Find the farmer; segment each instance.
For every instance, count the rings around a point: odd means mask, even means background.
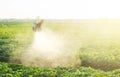
[[[41,30],[41,26],[43,22],[43,20],[42,19],[38,19],[40,18],[38,17],[33,26],[33,31],[40,31]]]

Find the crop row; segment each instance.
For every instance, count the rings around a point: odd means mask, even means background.
[[[21,65],[15,64],[5,63],[1,62],[3,63],[0,63],[0,77],[120,77],[120,72],[119,68],[118,70],[110,71],[111,72],[106,72],[99,70],[95,70],[89,67],[84,67],[74,68],[70,67],[72,68],[68,67],[70,68],[63,67],[49,68],[30,67],[29,67]]]

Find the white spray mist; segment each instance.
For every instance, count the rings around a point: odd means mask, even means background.
[[[30,66],[35,66],[46,67],[50,67],[63,66],[68,67],[79,66],[80,64],[80,60],[75,49],[78,49],[74,47],[76,46],[71,44],[73,44],[72,42],[70,45],[70,41],[66,39],[66,37],[61,36],[47,29],[45,29],[39,32],[35,32],[34,39],[32,44],[25,53],[22,54],[22,56],[21,60],[23,64]]]

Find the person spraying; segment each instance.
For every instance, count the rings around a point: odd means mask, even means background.
[[[41,19],[38,17],[33,26],[33,30],[34,32],[39,31],[41,31],[42,28],[41,28],[43,21],[43,19]]]

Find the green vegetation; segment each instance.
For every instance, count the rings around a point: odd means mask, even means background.
[[[42,25],[47,28],[59,34],[59,35],[63,35],[67,38],[70,38],[70,41],[77,41],[76,42],[81,44],[79,47],[78,51],[79,53],[78,54],[81,61],[81,66],[78,68],[71,67],[71,68],[64,67],[48,68],[29,67],[22,65],[18,65],[21,64],[20,57],[21,57],[21,53],[25,52],[26,49],[32,42],[34,32],[32,30],[32,23],[30,22],[18,22],[20,23],[14,22],[0,22],[0,77],[120,77],[120,45],[119,41],[120,37],[120,30],[119,32],[120,26],[119,28],[120,23],[116,22],[88,21],[72,22],[68,21],[62,22],[53,22],[47,21]],[[11,63],[15,63],[16,64],[11,64]],[[6,62],[8,63],[3,63]]]
[[[64,67],[48,68],[44,68],[32,67],[28,67],[21,65],[12,64],[4,63],[0,63],[0,68],[1,72],[0,73],[0,77],[119,77],[120,75],[120,70],[116,70],[108,72],[101,71],[99,70],[95,70],[89,67],[86,67],[72,68],[73,67],[69,68]]]
[[[15,57],[15,62],[16,61],[20,62],[19,61],[20,53],[24,51],[27,46],[27,45],[31,43],[31,40],[33,35],[32,28],[28,25],[33,25],[29,23],[17,23],[11,22],[7,24],[10,24],[8,25],[3,25],[5,26],[1,25],[3,26],[0,25],[0,61],[2,62],[6,62],[10,61],[10,57],[11,57],[13,62],[14,60],[13,60]],[[16,53],[15,51],[17,51],[18,55],[14,55],[14,51]],[[10,56],[15,56],[13,57]]]
[[[120,23],[116,21],[109,20],[109,21],[92,20],[90,21],[83,21],[77,22],[79,21],[73,22],[66,22],[66,21],[62,23],[58,22],[59,23],[53,23],[48,26],[50,28],[53,30],[54,30],[59,33],[60,32],[61,34],[66,36],[66,38],[69,38],[70,36],[71,41],[76,41],[75,46],[78,43],[82,44],[80,45],[78,50],[82,66],[92,67],[97,69],[101,69],[107,71],[116,69],[120,68],[120,45],[119,41],[120,37],[120,30],[119,32],[120,27]],[[54,24],[57,24],[55,27]],[[47,23],[46,26],[48,25]]]

